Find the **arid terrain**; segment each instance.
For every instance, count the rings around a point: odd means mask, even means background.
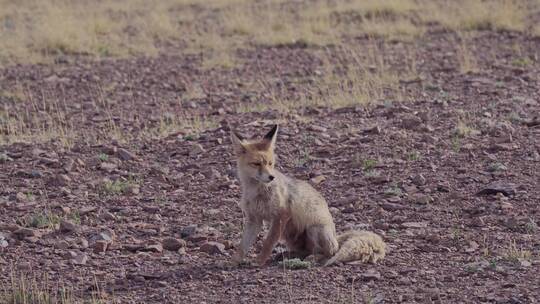
[[[526,1],[381,1],[337,0],[327,1],[163,0],[154,5],[139,0],[101,1],[0,1],[0,303],[27,304],[120,303],[540,303],[540,1]],[[325,268],[314,265],[282,263],[284,247],[276,248],[271,265],[262,268],[251,265],[232,266],[230,261],[242,229],[242,214],[238,204],[240,193],[229,136],[232,129],[246,136],[262,136],[274,122],[281,126],[277,141],[278,168],[289,175],[310,181],[327,199],[339,232],[351,228],[375,231],[388,243],[388,256],[379,264],[353,263]]]

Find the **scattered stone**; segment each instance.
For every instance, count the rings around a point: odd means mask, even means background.
[[[65,160],[62,166],[63,170],[67,173],[72,172],[74,168],[75,162],[73,159],[69,158]]]
[[[516,190],[517,186],[513,183],[502,182],[498,181],[500,182],[494,182],[488,185],[478,192],[477,191],[477,195],[496,195],[497,193],[501,193],[506,196],[511,196],[516,194]]]
[[[198,229],[197,230],[197,225],[190,225],[183,228],[182,229],[180,233],[182,238],[185,238],[192,235],[196,233]]]
[[[490,165],[487,170],[490,172],[494,172],[505,171],[507,170],[507,168],[504,164],[496,162]]]
[[[309,127],[309,131],[310,130],[317,132],[323,133],[327,131],[327,128],[320,126],[314,125],[310,125]]]
[[[205,150],[202,145],[195,143],[197,144],[193,144],[189,153],[190,156],[196,156],[201,154],[205,152]]]
[[[67,233],[76,232],[80,230],[80,227],[72,222],[67,220],[62,220],[60,223],[60,232]]]
[[[93,212],[97,210],[97,208],[92,206],[88,206],[90,207],[84,207],[79,210],[79,215],[85,215]]]
[[[6,236],[2,233],[0,231],[0,248],[4,248],[8,246],[9,245],[6,239]]]
[[[143,249],[143,251],[154,252],[159,253],[163,252],[163,246],[160,244],[147,244]]]
[[[422,123],[422,119],[416,116],[412,115],[407,115],[403,117],[400,124],[402,128],[408,129],[410,130],[418,128]]]
[[[0,163],[4,163],[9,162],[14,160],[5,153],[0,153]]]
[[[200,246],[200,251],[213,255],[218,254],[225,254],[225,245],[221,243],[212,241],[210,241],[205,243]]]
[[[64,187],[69,185],[71,181],[71,179],[68,175],[64,174],[59,174],[53,178],[49,181],[49,184],[55,186]]]
[[[130,185],[126,187],[125,192],[126,194],[131,195],[138,195],[140,192],[140,187],[137,185]]]
[[[317,185],[321,183],[326,180],[326,177],[324,175],[321,175],[314,177],[309,180],[314,184]]]
[[[137,159],[137,156],[133,153],[123,148],[119,148],[117,151],[117,154],[120,159],[124,161],[135,160]]]
[[[422,186],[426,184],[426,178],[421,174],[417,175],[412,178],[413,185],[414,184],[417,186]]]
[[[185,247],[186,245],[186,241],[181,239],[171,238],[167,238],[163,240],[162,245],[165,250],[173,251],[177,251],[181,248]]]
[[[428,222],[424,222],[426,221],[422,222],[405,222],[400,225],[404,228],[427,228],[428,226]]]
[[[19,228],[13,232],[14,235],[20,238],[37,237],[37,238],[41,237],[41,233],[37,230],[32,229],[28,228]]]
[[[426,205],[433,202],[433,198],[431,196],[424,194],[418,194],[411,196],[411,201],[417,204],[424,205]]]
[[[67,241],[63,240],[60,241],[54,244],[54,246],[56,249],[65,250],[71,247],[71,246]]]
[[[116,169],[117,167],[117,165],[113,163],[107,162],[103,162],[99,164],[99,169],[104,171],[110,173]]]
[[[101,215],[101,219],[105,220],[106,221],[112,221],[117,220],[117,217],[115,215],[108,211],[104,211]]]
[[[364,129],[362,132],[362,133],[367,134],[381,134],[382,132],[382,130],[380,126],[377,125],[372,127]]]
[[[84,253],[76,251],[70,251],[71,261],[73,264],[78,265],[85,265],[88,259],[88,256]]]
[[[394,211],[406,209],[406,207],[400,204],[387,202],[383,202],[381,205],[382,208],[387,211]]]
[[[106,252],[107,249],[110,243],[110,242],[102,240],[97,240],[94,245],[93,248],[94,253],[96,253],[97,254]]]
[[[364,272],[365,273],[360,274],[360,279],[364,281],[371,281],[380,280],[381,278],[381,274],[377,271],[373,269],[370,269]]]
[[[26,194],[25,196],[25,194],[21,192],[17,192],[15,196],[15,200],[20,203],[23,203],[28,201],[28,198]]]
[[[478,243],[474,241],[470,241],[465,249],[465,252],[470,253],[474,252],[479,249],[479,245]]]
[[[524,259],[520,259],[519,261],[521,266],[526,268],[527,267],[531,267],[532,265],[533,264],[529,261]]]

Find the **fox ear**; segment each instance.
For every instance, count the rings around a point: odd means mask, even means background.
[[[272,127],[272,129],[264,136],[263,141],[264,142],[265,142],[267,146],[266,148],[272,149],[273,150],[274,149],[277,136],[278,129],[278,125],[277,124]]]
[[[233,131],[232,133],[231,131],[231,140],[235,153],[239,155],[245,153],[246,151],[245,145],[244,145],[243,141],[243,137],[237,133]]]

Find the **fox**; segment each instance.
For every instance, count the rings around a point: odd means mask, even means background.
[[[335,225],[326,200],[320,193],[307,182],[285,175],[276,169],[276,157],[275,150],[278,127],[276,123],[262,139],[246,139],[233,130],[231,134],[231,141],[237,164],[237,173],[241,186],[241,198],[239,203],[243,216],[243,229],[241,239],[232,257],[234,264],[243,263],[250,249],[256,241],[265,223],[269,226],[268,232],[263,241],[262,248],[255,261],[258,266],[266,266],[275,246],[280,242],[285,244],[290,254],[302,258],[312,258],[323,266],[356,261],[375,263],[386,256],[386,244],[380,236],[372,232],[351,230],[337,235]]]

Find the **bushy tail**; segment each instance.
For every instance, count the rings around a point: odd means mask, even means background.
[[[372,232],[366,231],[348,231],[338,236],[339,249],[334,256],[325,262],[324,266],[329,266],[334,264],[337,262],[348,262],[357,260],[365,262],[375,263],[385,257],[386,245],[380,236]]]

